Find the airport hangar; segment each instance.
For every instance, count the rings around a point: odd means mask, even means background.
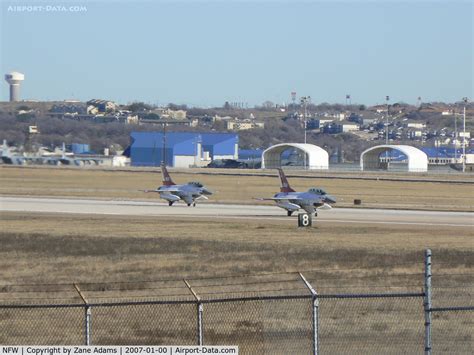
[[[361,170],[378,170],[380,169],[387,170],[390,162],[393,161],[402,165],[406,163],[408,172],[426,172],[428,169],[428,158],[427,154],[418,148],[406,145],[378,145],[370,148],[361,153],[360,160],[360,164]],[[282,154],[289,149],[294,149],[298,150],[305,156],[306,168],[310,170],[327,170],[329,167],[329,155],[325,150],[315,145],[310,144],[290,143],[282,143],[270,147],[262,153],[262,168],[273,169],[282,167]],[[392,152],[396,152],[398,159],[392,159]],[[386,159],[381,155],[387,153]]]
[[[301,152],[305,155],[306,168],[312,170],[327,170],[329,167],[329,156],[327,151],[313,144],[289,143],[282,143],[270,147],[262,152],[262,169],[271,169],[280,168],[282,165],[282,154],[289,149],[295,149]]]
[[[162,132],[132,132],[130,137],[131,139],[131,145],[127,149],[127,153],[130,157],[132,166],[160,166],[163,161],[171,167],[187,168],[193,166],[205,166],[215,159],[238,159],[238,135],[227,133],[168,132],[165,134]]]
[[[426,153],[416,147],[405,145],[379,145],[367,149],[361,153],[360,162],[360,166],[361,170],[388,169],[388,164],[391,162],[407,163],[407,170],[410,172],[426,172],[428,169],[428,157]],[[388,155],[385,159],[382,155],[386,153]],[[394,155],[393,152],[398,153],[398,155]]]

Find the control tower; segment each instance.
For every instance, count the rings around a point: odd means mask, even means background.
[[[5,75],[5,79],[10,85],[10,102],[20,101],[20,84],[24,79],[24,74],[17,72],[12,72]]]

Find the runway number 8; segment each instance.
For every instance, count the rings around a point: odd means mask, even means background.
[[[299,214],[298,215],[298,226],[301,227],[311,227],[312,225],[312,216],[309,214],[305,213],[301,213]]]

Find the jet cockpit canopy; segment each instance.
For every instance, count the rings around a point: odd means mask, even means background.
[[[314,194],[322,195],[326,195],[327,194],[323,189],[319,188],[311,188],[307,191]]]
[[[203,184],[199,182],[195,181],[191,182],[189,182],[188,185],[191,185],[201,188],[203,187]]]

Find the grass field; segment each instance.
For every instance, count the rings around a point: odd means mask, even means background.
[[[465,227],[437,227],[394,225],[334,224],[323,222],[308,230],[297,229],[293,224],[275,221],[248,221],[244,224],[234,220],[166,219],[147,217],[135,217],[10,213],[2,213],[1,230],[2,245],[0,262],[3,282],[48,283],[54,281],[62,282],[111,281],[127,281],[139,278],[190,278],[266,272],[282,272],[323,268],[334,271],[335,275],[354,276],[362,269],[375,275],[391,272],[422,272],[423,249],[430,247],[443,267],[458,271],[473,267],[474,259],[471,228]]]
[[[173,219],[83,215],[2,213],[0,238],[2,242],[0,265],[2,276],[0,287],[1,303],[81,303],[72,285],[78,282],[90,302],[160,299],[176,299],[175,293],[190,295],[181,279],[188,279],[199,293],[216,292],[213,296],[203,294],[203,298],[277,294],[282,287],[285,294],[306,293],[301,282],[285,282],[289,279],[299,280],[293,271],[302,271],[321,294],[420,292],[423,284],[423,249],[429,246],[433,251],[433,283],[437,305],[469,305],[474,278],[474,249],[472,245],[472,231],[468,228],[362,225],[334,225],[326,221],[307,231],[281,221],[249,221],[244,224],[229,220]],[[422,300],[418,299],[322,299],[320,305],[321,349],[328,353],[380,353],[382,349],[395,349],[410,353],[421,351],[423,342],[423,323]],[[266,353],[271,354],[309,353],[311,342],[311,309],[309,300],[281,300],[208,304],[204,306],[206,344],[238,344],[242,354]],[[93,308],[93,344],[192,344],[195,337],[195,309],[190,305],[150,305],[146,306]],[[0,311],[0,341],[16,344],[35,342],[39,344],[76,344],[82,342],[82,311],[70,309],[27,310]],[[434,341],[438,349],[469,354],[473,321],[469,314],[443,314],[434,320],[437,333]]]

